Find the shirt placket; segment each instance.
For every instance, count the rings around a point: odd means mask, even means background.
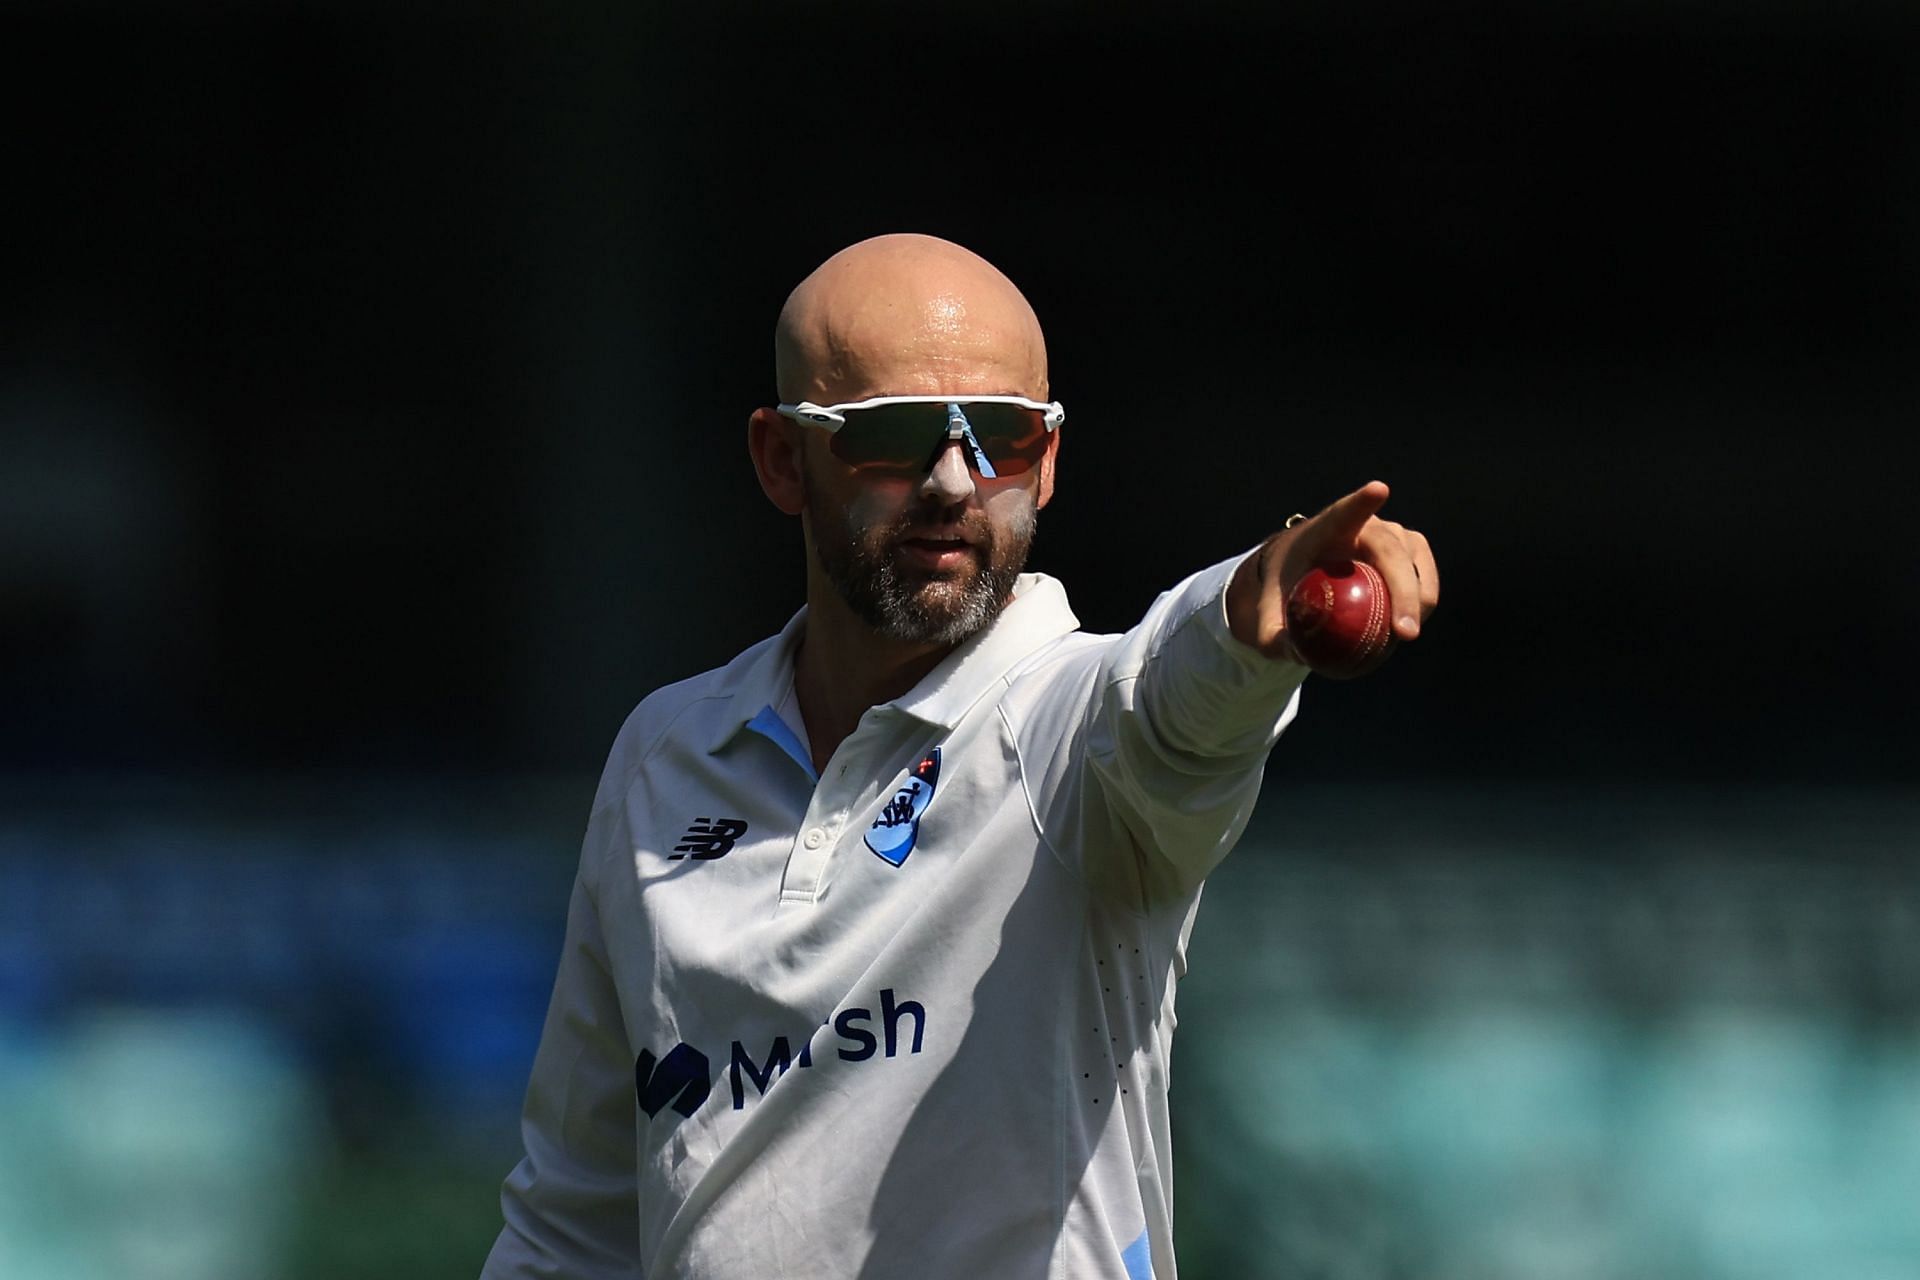
[[[815,905],[832,855],[846,833],[852,813],[865,806],[892,777],[875,775],[886,759],[886,742],[891,739],[886,709],[876,708],[863,717],[856,729],[838,748],[819,779],[803,820],[793,840],[777,904],[783,909]]]

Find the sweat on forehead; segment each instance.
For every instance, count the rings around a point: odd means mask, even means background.
[[[984,259],[954,243],[923,235],[898,234],[862,241],[833,255],[795,288],[781,311],[775,341],[777,387],[783,400],[827,403],[884,394],[1020,394],[1046,400],[1048,389],[1044,339],[1032,308],[1011,281]]]

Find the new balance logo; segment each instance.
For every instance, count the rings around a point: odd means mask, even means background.
[[[716,859],[731,851],[736,843],[748,829],[747,822],[729,818],[714,819],[699,817],[694,820],[668,860],[678,860],[689,855],[698,860]]]
[[[704,1054],[686,1043],[679,1043],[658,1063],[650,1051],[642,1050],[635,1064],[636,1088],[639,1106],[651,1118],[669,1104],[683,1117],[690,1117],[710,1094],[712,1079],[710,1063]]]

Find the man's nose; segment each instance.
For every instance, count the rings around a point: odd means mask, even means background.
[[[968,446],[965,440],[949,440],[938,454],[919,490],[921,496],[944,505],[953,505],[966,501],[974,492],[975,486],[973,474],[968,461]]]

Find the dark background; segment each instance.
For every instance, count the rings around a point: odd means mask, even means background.
[[[1069,408],[1062,481],[1032,562],[1065,580],[1089,628],[1124,629],[1159,589],[1374,476],[1396,488],[1386,513],[1431,534],[1447,594],[1426,638],[1367,683],[1316,688],[1279,765],[1306,778],[1910,781],[1915,562],[1902,460],[1920,396],[1920,82],[1911,12],[1903,4],[1294,6],[1088,13],[1065,5],[517,8],[201,4],[9,8],[9,186],[0,400],[0,759],[18,773],[591,775],[626,710],[651,687],[710,666],[780,625],[801,599],[798,532],[761,499],[743,451],[746,414],[771,398],[770,328],[788,288],[843,244],[894,229],[946,235],[994,260],[1026,291],[1049,331],[1055,392]]]

